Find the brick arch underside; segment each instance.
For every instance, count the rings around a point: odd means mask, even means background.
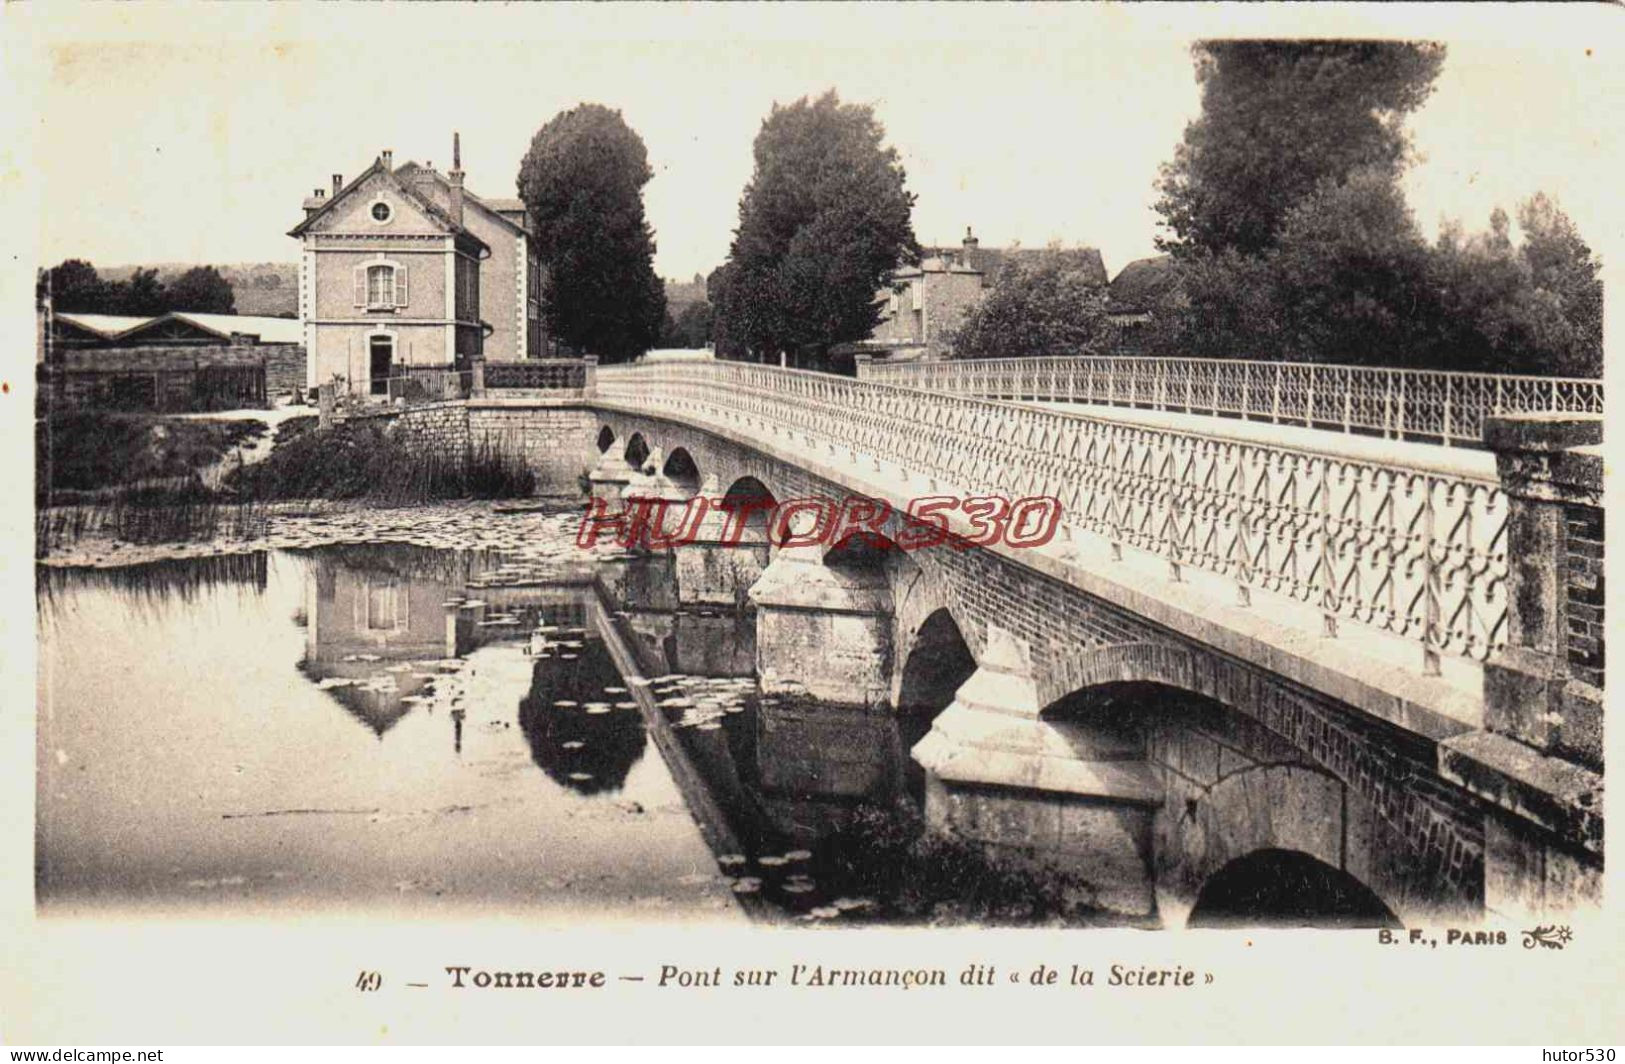
[[[1334,700],[1200,646],[1100,599],[991,553],[939,547],[912,553],[915,586],[894,586],[896,671],[901,671],[921,623],[938,608],[947,608],[975,659],[985,661],[989,624],[1003,628],[1030,645],[1034,678],[1044,705],[1091,686],[1136,681],[1160,684],[1207,697],[1262,727],[1295,750],[1297,781],[1317,771],[1346,791],[1348,807],[1363,809],[1356,828],[1370,827],[1370,838],[1357,837],[1356,874],[1399,915],[1477,913],[1482,907],[1484,850],[1481,812],[1472,801],[1436,777],[1431,746],[1379,723]],[[849,491],[799,467],[700,429],[656,418],[607,411],[599,418],[624,440],[640,432],[651,448],[685,447],[706,476],[714,474],[719,492],[744,475],[760,480],[780,502],[814,494],[841,500]],[[1253,786],[1278,786],[1270,776],[1240,793],[1251,797]]]
[[[1304,853],[1359,880],[1404,920],[1480,913],[1483,899],[1483,836],[1475,807],[1431,773],[1430,747],[1294,685],[1210,652],[1170,643],[1145,641],[1088,648],[1054,662],[1046,703],[1077,690],[1120,683],[1153,684],[1204,697],[1224,707],[1235,718],[1224,738],[1149,727],[1150,756],[1168,792],[1154,827],[1154,860],[1160,892],[1189,904],[1206,881],[1229,862],[1260,850],[1281,849]]]

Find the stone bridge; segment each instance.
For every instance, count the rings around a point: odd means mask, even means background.
[[[606,510],[669,507],[701,494],[716,505],[674,551],[679,598],[689,604],[754,604],[758,674],[764,687],[842,703],[885,704],[930,723],[912,756],[925,771],[926,822],[1013,862],[1046,867],[1092,904],[1173,925],[1214,923],[1262,904],[1361,924],[1540,913],[1601,895],[1602,517],[1598,417],[1573,414],[1483,415],[1485,451],[1418,445],[1385,454],[1371,439],[1320,431],[1309,446],[1091,417],[1066,410],[760,366],[696,361],[599,368],[596,395],[505,412],[508,431],[540,417],[555,448],[562,417]],[[910,499],[938,497],[1043,497],[1059,502],[1058,534],[1044,545],[966,544],[978,530],[950,509],[948,542],[900,551],[927,523],[907,513]],[[870,531],[828,544],[782,545],[788,524],[753,505],[811,498],[887,513]],[[620,547],[598,544],[610,580]]]

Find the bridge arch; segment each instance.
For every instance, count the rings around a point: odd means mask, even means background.
[[[907,644],[899,681],[896,707],[899,713],[912,718],[924,717],[926,724],[952,702],[958,689],[977,668],[977,662],[960,628],[947,607],[940,607],[928,615]]]
[[[698,491],[701,484],[701,474],[698,466],[690,452],[685,447],[676,447],[667,455],[661,472],[664,477],[676,484],[690,491]]]
[[[741,543],[764,543],[768,541],[773,512],[779,501],[770,488],[756,477],[747,475],[733,481],[721,498],[720,508],[731,513],[743,511],[743,525],[741,533]]]
[[[1230,705],[1229,697],[1234,696],[1221,672],[1213,663],[1184,648],[1164,643],[1132,642],[1090,648],[1058,662],[1040,678],[1040,693],[1052,705],[1073,694],[1115,684],[1155,684]]]
[[[1217,928],[1259,926],[1303,926],[1345,928],[1401,928],[1400,920],[1375,892],[1345,871],[1311,855],[1294,850],[1273,848],[1257,850],[1228,862],[1207,879],[1199,893],[1185,926],[1193,928]]]
[[[603,454],[607,453],[616,441],[616,434],[610,425],[606,424],[601,426],[596,442],[597,453]]]

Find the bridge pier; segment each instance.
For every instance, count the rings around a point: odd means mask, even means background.
[[[769,560],[770,547],[766,539],[746,529],[729,527],[737,522],[737,514],[714,505],[719,493],[714,476],[707,480],[700,494],[714,503],[707,509],[694,534],[675,547],[679,600],[686,606],[714,606],[742,612],[749,600],[749,590],[760,577]]]
[[[627,461],[619,448],[612,447],[600,454],[598,461],[588,474],[591,498],[602,502],[612,511],[621,507],[623,499],[622,491],[636,472]]]
[[[749,591],[749,599],[756,607],[758,676],[764,693],[805,694],[822,701],[863,706],[886,704],[889,695],[892,658],[892,623],[889,585],[883,570],[849,569],[825,566],[821,545],[780,547]]]
[[[927,829],[978,845],[992,858],[1054,876],[1076,903],[1130,916],[1150,916],[1156,912],[1151,853],[1153,821],[1164,793],[1141,748],[1120,734],[1100,727],[1045,721],[1025,646],[1005,631],[989,625],[988,645],[977,670],[958,690],[954,702],[935,719],[930,733],[913,748],[912,755],[925,771],[925,814]]]

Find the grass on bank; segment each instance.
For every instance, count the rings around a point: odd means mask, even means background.
[[[146,481],[188,477],[215,464],[238,447],[267,433],[269,425],[257,419],[182,419],[157,415],[98,411],[73,411],[50,415],[36,420],[36,497],[47,503],[64,492],[101,490]]]
[[[416,448],[377,424],[349,422],[326,428],[313,427],[279,436],[271,453],[264,461],[233,471],[226,486],[240,495],[262,500],[320,499],[365,499],[396,505],[465,498],[494,499],[529,497],[536,489],[536,479],[522,450],[504,437],[486,437],[458,450]]]
[[[295,500],[365,500],[384,505],[406,505],[452,499],[528,498],[537,483],[521,449],[505,438],[486,438],[456,451],[415,449],[377,424],[350,423],[319,429],[314,418],[296,418],[282,424],[270,454],[264,460],[232,470],[219,491],[205,487],[196,475],[238,444],[266,430],[261,422],[185,420],[77,414],[56,418],[40,434],[43,482],[36,508],[36,554],[41,557],[94,531],[108,532],[124,543],[156,543],[207,540],[223,534],[242,539],[264,533],[270,503]],[[100,488],[88,497],[77,493]]]

